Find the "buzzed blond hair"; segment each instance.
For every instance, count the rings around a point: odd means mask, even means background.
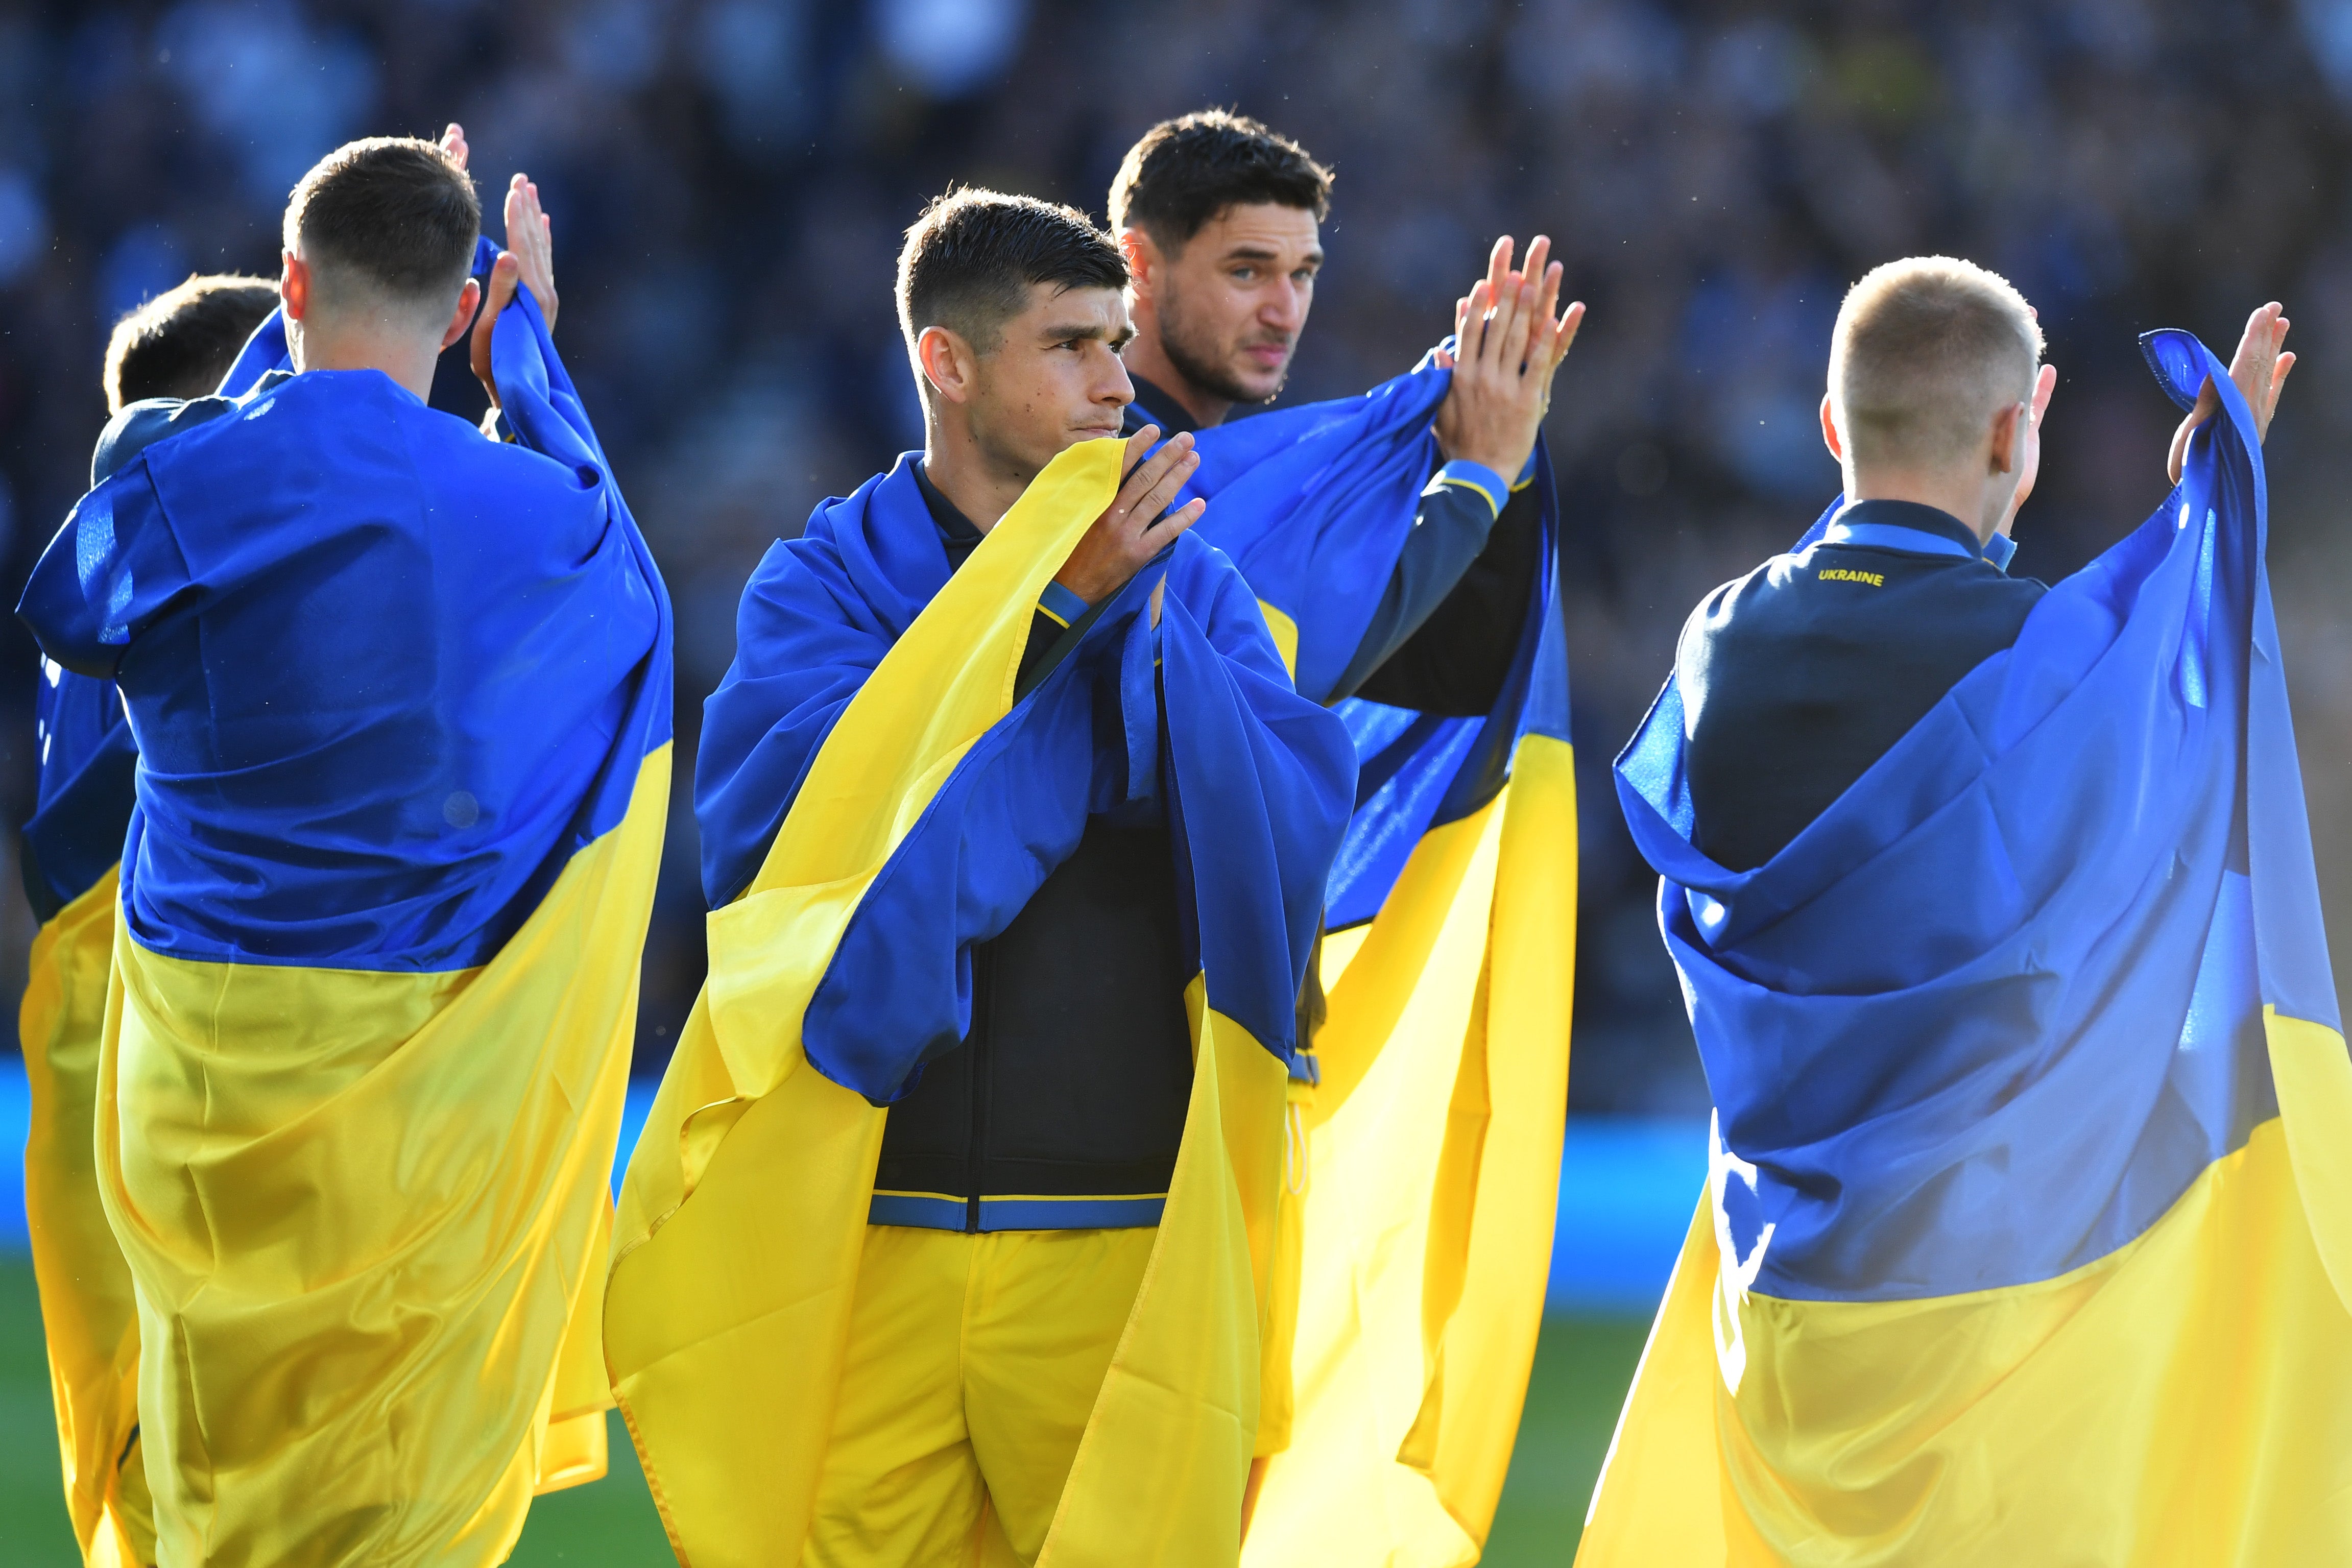
[[[2043,347],[2042,334],[2025,299],[2006,279],[1969,261],[1938,256],[1888,262],[1870,271],[1847,293],[1835,324],[1828,382],[1840,433],[1856,468],[1935,468],[1967,457],[1998,409],[2030,399]]]

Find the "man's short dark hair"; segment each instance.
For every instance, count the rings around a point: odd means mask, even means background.
[[[194,276],[121,317],[113,328],[104,360],[103,384],[110,414],[134,402],[159,397],[190,399],[214,392],[247,339],[279,302],[276,285],[265,278],[241,275]]]
[[[470,269],[482,214],[471,177],[434,143],[413,138],[371,138],[344,144],[324,157],[294,188],[284,218],[285,245],[314,264],[325,262],[404,302],[454,301]]]
[[[897,297],[901,326],[911,351],[922,330],[936,325],[955,332],[984,356],[999,348],[1004,325],[1028,306],[1030,286],[1121,289],[1129,279],[1126,264],[1114,241],[1081,213],[1066,205],[982,189],[952,190],[931,203],[908,232],[898,264]]]
[[[1277,134],[1255,120],[1222,110],[1207,110],[1155,124],[1126,154],[1108,193],[1108,215],[1113,231],[1139,226],[1167,253],[1179,252],[1202,228],[1234,205],[1267,204],[1311,211],[1318,221],[1327,215],[1333,174],[1295,141]]]

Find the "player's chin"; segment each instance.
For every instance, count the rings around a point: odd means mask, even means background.
[[[1281,390],[1286,379],[1289,363],[1289,355],[1269,363],[1265,356],[1244,353],[1230,364],[1232,383],[1246,394],[1245,401],[1261,402],[1272,400]]]

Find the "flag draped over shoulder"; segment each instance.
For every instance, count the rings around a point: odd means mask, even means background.
[[[1671,683],[1619,764],[1620,789],[1638,845],[1662,873],[1661,914],[1718,1110],[1709,1179],[1594,1499],[1580,1563],[1973,1564],[1996,1562],[2270,1565],[2352,1559],[2352,1082],[2329,970],[2264,559],[2264,467],[2249,413],[2220,362],[2184,332],[2143,340],[2159,381],[2186,407],[2210,375],[2226,409],[2195,438],[2181,485],[2145,525],[2039,601],[2014,646],[1977,668],[1827,811],[1764,867],[1733,875],[1691,848],[1679,695]]]
[[[710,971],[629,1166],[605,1313],[616,1391],[680,1559],[702,1567],[798,1563],[826,1446],[882,1130],[881,1108],[926,1051],[963,1038],[970,1021],[970,946],[1000,932],[1078,839],[1088,813],[1160,789],[1172,827],[1189,963],[1196,1072],[1181,1149],[1147,1276],[1091,1415],[1040,1563],[1233,1563],[1258,1413],[1296,993],[1354,771],[1343,729],[1291,691],[1247,589],[1218,552],[1186,536],[1100,612],[1077,648],[1017,704],[1012,693],[1039,593],[1118,489],[1121,444],[1097,440],[1057,456],[952,578],[909,464],[818,509],[802,538],[774,547],[747,591],[737,668],[709,704],[703,741],[726,781],[705,794],[703,830],[740,849],[775,836],[748,892],[709,916]],[[1102,681],[1117,683],[1124,734],[1097,733]],[[1144,606],[1164,576],[1164,615],[1155,633]]]
[[[1493,707],[1483,718],[1427,715],[1353,697],[1339,704],[1360,765],[1353,814],[1328,885],[1321,970],[1328,1013],[1314,1041],[1321,1082],[1292,1086],[1306,1167],[1290,1173],[1286,1319],[1295,1314],[1293,1409],[1260,1437],[1270,1459],[1244,1554],[1251,1563],[1470,1563],[1484,1546],[1517,1430],[1548,1278],[1567,1079],[1574,939],[1577,840],[1565,648],[1557,587],[1558,521],[1548,457],[1535,473],[1543,511],[1538,569],[1516,655]],[[1349,664],[1409,535],[1438,455],[1430,427],[1451,372],[1427,362],[1360,397],[1262,414],[1199,434],[1194,492],[1211,499],[1198,532],[1234,558],[1291,660],[1300,693],[1324,699]]]
[[[141,756],[97,1083],[98,1184],[136,1283],[142,1344],[138,1401],[163,1564],[495,1564],[512,1548],[532,1492],[601,1475],[605,1389],[595,1312],[609,1235],[608,1177],[634,1030],[638,965],[667,808],[671,698],[667,598],[529,295],[496,323],[493,366],[519,445],[494,443],[369,371],[266,379],[235,412],[150,447],[82,500],[28,589],[23,613],[55,655],[97,665],[115,647]],[[254,373],[284,345],[272,319],[236,373]]]

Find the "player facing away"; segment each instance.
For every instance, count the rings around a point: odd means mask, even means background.
[[[114,683],[69,672],[44,659],[36,687],[37,803],[20,835],[20,866],[28,900],[40,924],[30,956],[19,1029],[31,1096],[26,1172],[28,1229],[51,1371],[68,1511],[86,1563],[152,1564],[153,1530],[137,1427],[138,1337],[131,1279],[102,1211],[93,1161],[94,1112],[100,1041],[113,936],[118,863],[131,810],[136,752]],[[218,388],[249,336],[278,305],[275,285],[258,277],[196,276],[125,315],[113,329],[104,360],[103,391],[110,417],[132,402],[200,398]]]
[[[505,201],[509,253],[479,241],[480,210],[456,134],[448,145],[377,138],[332,152],[297,185],[286,215],[280,310],[254,335],[217,397],[131,406],[100,441],[98,479],[35,568],[19,612],[58,664],[120,686],[138,755],[96,1089],[97,1186],[136,1288],[141,1442],[162,1566],[503,1562],[535,1490],[602,1474],[604,1386],[594,1311],[609,1232],[608,1181],[667,787],[667,602],[548,336],[552,246],[533,188],[518,175]],[[425,406],[436,355],[472,327],[472,350],[509,441]]]
[[[2049,590],[2004,577],[2005,539],[2039,470],[2039,424],[2055,382],[2031,308],[2005,281],[1964,261],[1920,257],[1879,267],[1850,291],[1836,324],[1822,425],[1846,492],[1793,549],[1707,596],[1685,625],[1672,678],[1616,768],[1634,842],[1661,874],[1660,914],[1717,1106],[1709,1179],[1593,1501],[1580,1563],[2252,1564],[2342,1561],[2352,1550],[2352,1187],[2340,1152],[2352,1130],[2352,1081],[2329,970],[2266,570],[2263,436],[2292,359],[2279,307],[2255,311],[2229,368],[2183,331],[2148,333],[2143,353],[2186,418],[2172,445],[2172,492],[2140,528]]]
[[[615,1385],[681,1560],[706,1564],[1232,1563],[1265,1382],[1287,1380],[1266,1331],[1297,988],[1356,773],[1341,721],[1294,692],[1251,591],[1224,557],[1194,536],[1202,504],[1171,505],[1194,466],[1188,439],[1121,438],[1127,270],[1111,239],[1070,208],[970,189],[940,199],[908,232],[898,278],[900,319],[926,413],[926,444],[770,550],[743,595],[735,665],[708,704],[696,782],[712,967],[626,1177],[606,1327]]]
[[[1300,1001],[1307,1053],[1293,1088],[1292,1236],[1277,1300],[1278,1333],[1296,1333],[1296,1396],[1259,1428],[1264,1470],[1247,1548],[1251,1563],[1463,1561],[1483,1542],[1505,1477],[1541,1313],[1565,1101],[1574,941],[1576,836],[1565,653],[1557,586],[1559,514],[1539,428],[1583,307],[1559,308],[1562,271],[1539,236],[1517,270],[1507,236],[1454,310],[1455,340],[1362,396],[1227,417],[1280,392],[1311,308],[1333,182],[1305,149],[1252,119],[1212,110],[1154,125],[1125,154],[1108,203],[1131,270],[1137,335],[1124,354],[1139,392],[1128,419],[1193,430],[1202,462],[1192,490],[1213,500],[1202,533],[1233,557],[1258,596],[1303,694],[1333,706],[1348,724],[1367,781],[1326,899],[1327,932]]]

